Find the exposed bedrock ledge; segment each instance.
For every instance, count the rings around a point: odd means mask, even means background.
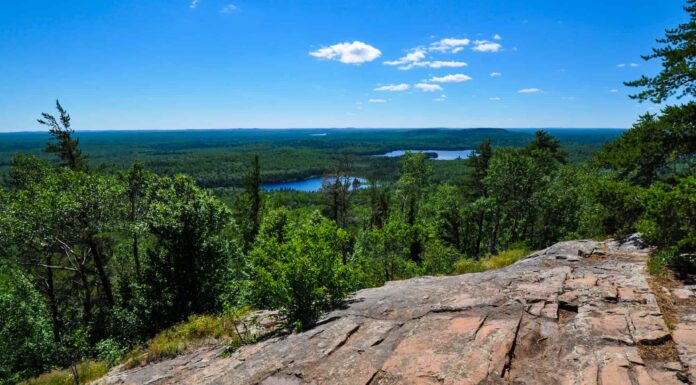
[[[165,362],[121,372],[115,370],[99,384],[188,384],[293,385],[298,384],[355,385],[426,384],[469,385],[481,384],[660,385],[683,384],[685,369],[680,363],[641,359],[640,347],[672,343],[672,338],[646,279],[645,266],[648,250],[636,236],[624,241],[573,241],[556,244],[504,269],[450,277],[426,277],[388,283],[382,287],[358,291],[350,299],[346,307],[327,314],[323,323],[307,332],[272,338],[240,349],[228,357],[220,357],[220,350],[205,349]]]

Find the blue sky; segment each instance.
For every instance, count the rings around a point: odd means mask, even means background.
[[[533,0],[351,1],[178,0],[56,1],[0,1],[0,131],[40,130],[35,121],[40,112],[52,110],[56,97],[70,110],[76,130],[131,129],[341,127],[629,127],[642,112],[660,107],[631,100],[621,82],[657,72],[659,63],[645,62],[639,56],[649,52],[664,30],[686,20],[680,0],[550,1]]]

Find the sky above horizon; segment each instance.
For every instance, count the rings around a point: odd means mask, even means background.
[[[35,122],[41,112],[53,112],[56,97],[68,109],[76,130],[222,128],[306,128],[361,127],[389,128],[454,127],[575,127],[590,128],[629,127],[641,113],[659,111],[660,106],[631,100],[623,82],[659,72],[659,62],[642,60],[667,29],[687,20],[683,0],[582,2],[493,0],[387,1],[154,0],[82,1],[25,0],[0,2],[0,131],[44,130]]]

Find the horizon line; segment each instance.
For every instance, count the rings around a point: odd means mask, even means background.
[[[145,128],[123,129],[83,129],[75,130],[76,133],[87,132],[93,133],[100,132],[146,132],[159,131],[163,132],[186,131],[221,131],[244,130],[349,130],[430,130],[434,129],[449,130],[499,129],[504,130],[586,130],[625,130],[629,127],[554,127],[550,126],[544,127],[488,127],[482,126],[480,127],[322,127],[254,127],[200,128]],[[48,131],[36,129],[32,130],[6,131],[0,130],[0,134],[39,133]]]

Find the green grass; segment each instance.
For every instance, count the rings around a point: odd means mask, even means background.
[[[19,385],[74,385],[75,383],[72,372],[68,369],[61,370],[55,370],[41,375],[32,379],[19,383]],[[77,365],[78,372],[78,376],[80,384],[86,384],[92,381],[99,379],[107,373],[109,368],[107,363],[103,362],[85,361]]]
[[[455,274],[460,274],[482,272],[487,270],[498,269],[512,264],[530,254],[530,251],[526,249],[512,249],[501,252],[497,255],[489,256],[478,260],[470,259],[462,259],[455,263]]]
[[[248,336],[238,334],[238,323],[240,318],[247,314],[237,314],[232,316],[226,315],[219,316],[211,315],[193,315],[187,321],[173,326],[159,333],[144,346],[134,348],[125,360],[125,366],[130,368],[168,358],[175,357],[184,353],[188,350],[211,342],[227,344],[233,346],[243,343],[242,339],[248,338]],[[243,312],[248,314],[248,309]]]

